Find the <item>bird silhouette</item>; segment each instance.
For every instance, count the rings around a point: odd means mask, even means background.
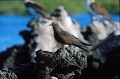
[[[72,45],[76,46],[80,48],[88,53],[89,53],[87,49],[86,50],[86,46],[91,46],[91,44],[88,44],[81,41],[77,38],[71,34],[66,31],[63,30],[57,22],[53,22],[49,25],[53,27],[54,34],[54,38],[57,39],[55,40],[62,44],[65,44]]]

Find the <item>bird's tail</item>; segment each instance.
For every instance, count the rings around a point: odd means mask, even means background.
[[[84,51],[88,53],[90,53],[86,46],[77,45],[77,47],[78,47]]]
[[[90,53],[88,49],[82,48],[81,49],[88,53]]]
[[[91,48],[90,51],[92,51],[99,47],[100,46],[95,46]]]
[[[93,46],[91,44],[85,43],[81,41],[79,42],[82,44],[88,46]]]

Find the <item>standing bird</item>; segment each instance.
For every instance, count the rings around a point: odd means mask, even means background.
[[[80,25],[71,18],[68,14],[68,13],[63,6],[58,6],[55,10],[55,11],[50,15],[54,17],[53,20],[54,20],[60,24],[61,28],[68,32],[76,37],[81,39],[82,41],[83,37],[82,34],[80,32]]]
[[[96,3],[95,4],[95,0],[86,0],[86,6],[90,13],[93,14],[93,20],[96,19],[99,21],[100,21],[100,18],[103,17],[106,19],[104,22],[105,25],[109,26],[110,29],[113,29],[111,30],[117,33],[120,34],[119,29],[118,31],[119,27],[119,26],[114,23],[108,13],[106,9],[105,11],[105,8],[104,8],[100,5]],[[111,25],[112,25],[112,26],[111,27]]]
[[[95,0],[86,0],[86,6],[88,10],[92,15],[93,13],[94,18],[93,16],[93,19],[98,19],[98,21],[101,17],[102,16],[103,17],[110,22],[111,22],[111,18],[108,13],[106,9],[105,11],[105,8],[104,8],[100,5],[96,3],[95,4]]]
[[[48,19],[51,19],[51,17],[49,13],[43,8],[35,3],[31,0],[25,0],[24,3],[25,1],[25,5],[31,14],[38,18],[41,16],[42,16]]]
[[[54,22],[53,22],[49,25],[53,27],[54,35],[54,37],[56,40],[57,41],[60,43],[64,44],[73,45],[78,47],[89,53],[87,49],[85,49],[87,45],[88,46],[92,46],[89,44],[87,44],[81,41],[77,38],[69,33],[63,30],[58,23]],[[85,48],[84,49],[84,47],[85,47]]]

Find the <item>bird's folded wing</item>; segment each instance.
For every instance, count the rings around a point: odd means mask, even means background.
[[[24,5],[26,5],[26,7],[30,7],[35,9],[36,11],[37,12],[43,15],[44,17],[47,13],[47,16],[49,14],[45,9],[38,5],[34,3],[28,2]]]
[[[60,36],[62,40],[66,42],[68,44],[79,44],[80,43],[78,39],[69,33],[65,31],[61,31],[61,35],[60,33],[61,36]]]
[[[88,46],[93,46],[91,44],[82,42],[82,41],[79,42],[82,44]]]
[[[93,3],[92,2],[91,6],[94,11],[98,14],[105,16],[108,16],[108,12],[101,6],[99,4]]]

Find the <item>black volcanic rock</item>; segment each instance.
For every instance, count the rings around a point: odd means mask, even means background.
[[[54,76],[60,79],[64,79],[62,78],[69,79],[71,77],[79,76],[81,75],[81,71],[84,67],[85,69],[87,65],[87,56],[84,54],[80,52],[81,51],[77,49],[77,48],[73,46],[69,46],[67,47],[63,47],[59,49],[55,52],[54,53],[52,52],[44,51],[40,50],[36,52],[36,56],[37,55],[35,59],[37,63],[38,73],[39,71],[38,75],[42,74],[40,79],[47,79],[48,75],[50,76]],[[47,76],[43,78],[42,75],[46,76],[45,75]]]
[[[7,68],[2,68],[4,69],[0,70],[0,79],[18,79],[18,78],[15,73],[11,71]]]

